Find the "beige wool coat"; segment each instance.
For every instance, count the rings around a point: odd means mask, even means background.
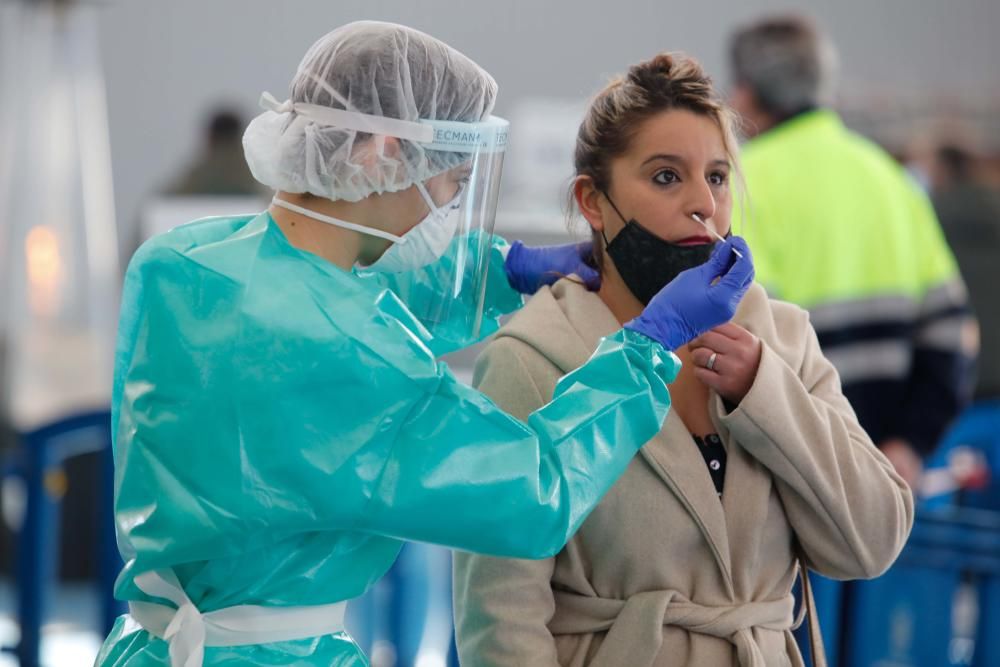
[[[872,578],[887,569],[901,550],[913,522],[911,491],[863,431],[841,391],[838,374],[822,354],[805,310],[771,299],[754,284],[733,320],[762,339],[762,354],[756,380],[743,401],[730,413],[716,394],[710,397],[709,414],[727,452],[724,494],[719,498],[697,445],[679,417],[672,411],[659,434],[648,442],[563,551],[553,558],[537,561],[502,559],[458,553],[454,568],[456,632],[462,667],[499,666],[645,667],[798,666],[804,664],[791,633],[798,553],[812,570],[837,579]],[[598,296],[567,279],[540,291],[491,342],[477,364],[475,383],[502,408],[522,420],[549,400],[558,379],[587,360],[601,338],[620,326]]]

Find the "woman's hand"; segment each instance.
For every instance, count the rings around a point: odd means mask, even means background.
[[[690,346],[692,359],[696,367],[694,371],[697,378],[731,404],[738,405],[749,391],[755,380],[761,357],[761,343],[759,339],[744,328],[732,323],[727,323],[713,329],[691,341]]]

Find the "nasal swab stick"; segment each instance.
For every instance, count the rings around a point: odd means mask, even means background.
[[[713,235],[720,241],[725,241],[725,239],[714,230],[697,214],[691,214],[691,217],[696,221],[702,225]],[[743,255],[735,248],[731,248],[732,250],[738,257],[743,258]]]

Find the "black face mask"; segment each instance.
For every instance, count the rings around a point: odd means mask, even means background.
[[[628,288],[637,299],[645,305],[665,286],[685,270],[699,266],[709,260],[715,246],[715,242],[692,246],[684,246],[671,243],[659,238],[641,226],[634,218],[626,220],[608,195],[604,193],[612,207],[625,223],[624,227],[610,243],[603,231],[606,250]]]

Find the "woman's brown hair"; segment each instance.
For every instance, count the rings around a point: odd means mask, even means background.
[[[671,110],[685,110],[713,119],[721,131],[727,155],[735,170],[737,162],[736,117],[715,92],[712,81],[697,61],[680,54],[663,53],[629,68],[627,73],[614,79],[592,100],[578,132],[574,155],[575,177],[588,176],[598,190],[605,191],[610,187],[610,162],[627,151],[631,142],[643,122],[659,113]],[[603,246],[600,234],[592,231],[595,266],[602,267]],[[568,198],[570,215],[575,211],[575,198],[572,186]]]

